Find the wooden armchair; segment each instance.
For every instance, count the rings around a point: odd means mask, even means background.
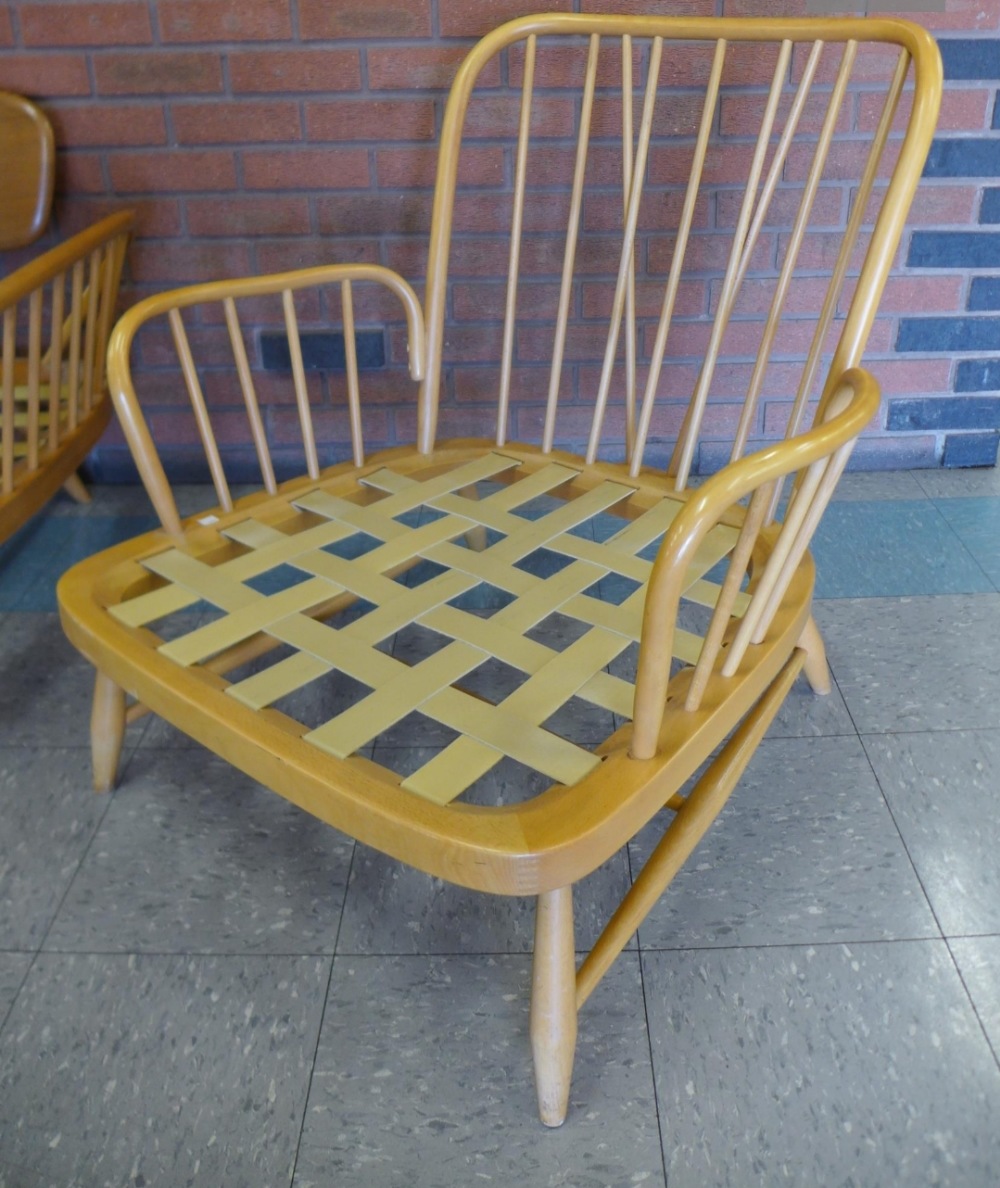
[[[77,500],[89,498],[75,471],[106,428],[112,412],[104,381],[104,361],[132,219],[130,211],[108,217],[0,280],[0,314],[3,320],[0,386],[0,541],[6,539],[63,486]],[[50,124],[39,108],[22,97],[0,92],[0,161],[4,161],[4,187],[0,207],[0,249],[27,245],[39,237],[48,220],[54,181],[54,143]]]
[[[558,1126],[566,1115],[578,1010],[719,811],[802,668],[818,693],[830,687],[821,641],[810,614],[814,572],[807,545],[857,437],[879,412],[877,383],[858,365],[932,134],[941,85],[938,53],[926,33],[901,21],[720,20],[552,15],[507,23],[472,49],[453,86],[443,128],[424,306],[398,275],[371,265],[332,266],[258,279],[215,283],[156,296],[127,312],[113,334],[108,372],[118,413],[163,528],[82,563],[63,578],[59,592],[64,630],[97,667],[92,736],[96,787],[113,785],[126,719],[151,709],[283,796],[369,845],[440,878],[494,894],[538,896],[530,1033],[542,1122]],[[519,85],[508,171],[497,186],[510,211],[505,319],[494,372],[498,411],[491,440],[436,440],[462,135],[480,72],[496,58]],[[752,452],[774,349],[788,326],[817,199],[847,193],[833,132],[856,98],[852,73],[860,60],[888,67],[870,136],[850,139],[851,213],[829,266],[808,276],[818,310],[794,324],[796,388],[784,439]],[[218,507],[182,522],[133,386],[128,359],[136,335],[166,325],[218,496]],[[356,293],[375,285],[402,303],[419,411],[416,443],[365,458],[360,378],[353,352]],[[710,173],[726,145],[716,115],[731,92],[758,125],[739,142],[748,162],[745,190],[723,189],[731,218],[711,317],[685,323],[675,315],[679,294],[704,245],[694,223],[706,195],[723,207]],[[308,304],[344,326],[353,459],[320,469],[297,315]],[[256,316],[270,298],[285,329],[305,473],[278,485],[254,365],[257,345],[240,324],[241,308]],[[574,954],[572,889],[666,806],[672,816],[661,842],[579,969]],[[722,469],[692,490],[693,461],[711,456],[717,359],[747,291],[766,312]],[[225,326],[231,356],[227,392],[241,394],[263,490],[233,502],[212,413],[224,380],[218,346],[199,364],[197,328]],[[616,177],[597,169],[597,210],[616,200],[620,225],[605,310],[582,318],[576,248],[586,240],[590,150],[617,163]],[[583,80],[565,198],[550,178],[555,154],[535,144],[536,79],[578,70]],[[549,341],[538,442],[509,441],[511,423],[529,424],[511,384],[528,336]],[[705,348],[686,392],[665,379],[671,341],[696,326]],[[671,252],[658,278],[638,244],[651,219],[670,218]],[[600,364],[580,398],[560,399],[577,352],[597,345]],[[688,164],[670,195],[649,181],[663,138]],[[390,733],[438,743],[417,765],[394,769]],[[564,234],[533,234],[538,205],[566,207]],[[599,460],[612,413],[624,423],[623,462]],[[540,286],[531,271],[556,242],[559,282]],[[583,409],[589,421],[582,456],[554,448],[575,433]],[[646,464],[668,434],[675,440],[666,467]],[[755,254],[766,236],[774,250],[761,266]],[[677,129],[681,99],[692,127]],[[619,120],[609,149],[608,110]],[[757,87],[762,62],[773,81]]]

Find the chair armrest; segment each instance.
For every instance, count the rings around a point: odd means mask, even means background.
[[[666,701],[674,630],[686,576],[698,548],[713,528],[724,522],[738,523],[740,532],[688,694],[687,709],[696,709],[711,673],[725,678],[737,670],[748,645],[762,640],[805,551],[856,440],[878,411],[880,394],[876,379],[861,367],[844,371],[827,401],[817,424],[809,431],[731,463],[693,492],[665,535],[654,563],[644,609],[636,684],[632,754],[639,759],[655,755]],[[791,502],[782,522],[769,533],[767,561],[762,573],[750,566],[760,535],[772,519],[783,479],[796,476]],[[750,602],[717,670],[723,637],[729,625],[732,606],[747,570],[751,567]],[[738,505],[750,495],[746,510]]]
[[[181,532],[180,520],[166,475],[145,419],[132,381],[129,362],[132,342],[139,329],[154,317],[168,315],[176,337],[182,334],[178,311],[187,307],[215,302],[227,305],[227,319],[236,317],[232,304],[236,299],[281,293],[287,317],[295,318],[291,295],[298,290],[338,284],[347,289],[352,282],[375,282],[389,289],[403,305],[407,326],[410,377],[416,382],[424,377],[426,352],[423,310],[413,289],[400,275],[384,267],[366,264],[343,264],[195,285],[152,296],[129,309],[114,328],[108,348],[108,378],[111,395],[128,444],[139,473],[164,528],[175,535]],[[179,359],[199,423],[199,429],[220,498],[221,505],[226,506],[228,492],[190,354],[185,358],[186,343],[178,343]],[[292,366],[300,396],[305,387],[301,358],[292,351]],[[247,359],[234,358],[249,407],[254,402],[243,373]],[[348,318],[345,308],[345,335],[353,332],[353,315]],[[268,452],[261,427],[257,443],[259,451]],[[307,399],[301,398],[300,411],[308,421]],[[308,455],[310,427],[303,426]]]

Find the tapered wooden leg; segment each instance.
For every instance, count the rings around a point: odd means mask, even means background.
[[[63,488],[70,497],[78,503],[87,504],[91,503],[91,497],[78,473],[74,472],[66,480],[63,485]]]
[[[806,654],[804,672],[813,692],[819,695],[829,694],[832,686],[831,677],[826,658],[825,647],[820,632],[811,615],[798,643]]]
[[[95,792],[109,792],[115,787],[118,764],[122,748],[126,722],[125,691],[99,670],[96,675],[91,721],[91,737],[93,780]]]
[[[572,886],[541,894],[537,900],[530,1029],[540,1119],[546,1126],[555,1127],[563,1123],[567,1111],[577,1032],[575,951],[573,927]]]

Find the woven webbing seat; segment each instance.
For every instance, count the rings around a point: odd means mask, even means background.
[[[113,785],[127,719],[153,710],[283,796],[369,845],[442,879],[485,892],[538,896],[531,1029],[541,1119],[556,1126],[566,1113],[578,1010],[720,810],[801,670],[818,693],[830,688],[822,643],[811,617],[813,569],[807,546],[859,434],[879,413],[878,385],[858,363],[930,139],[941,77],[929,37],[903,22],[724,21],[552,16],[517,20],[483,40],[458,74],[445,118],[424,304],[398,275],[375,265],[334,265],[270,277],[212,283],[151,298],[126,314],[113,335],[108,370],[121,422],[163,528],[83,562],[63,577],[59,593],[64,629],[97,668],[92,737],[97,788]],[[459,150],[476,77],[497,56],[520,89],[510,170],[497,187],[510,209],[502,343],[494,374],[499,407],[490,436],[438,442]],[[683,399],[664,378],[677,296],[683,286],[694,211],[713,184],[704,171],[728,85],[758,113],[749,178],[719,273],[718,300],[703,319],[706,347]],[[553,284],[523,283],[531,239],[528,200],[553,204],[552,178],[531,185],[534,74],[547,62],[550,43],[580,55],[584,99],[576,110],[567,220]],[[218,506],[182,521],[134,388],[129,356],[137,336],[165,323],[217,494]],[[362,427],[366,410],[354,351],[355,293],[377,286],[402,305],[412,380],[420,383],[416,442],[366,457]],[[592,110],[610,85],[601,55],[610,40],[618,76],[618,240],[604,320],[587,314],[575,258],[586,201]],[[799,375],[783,439],[762,444],[760,412],[815,200],[828,186],[852,206],[791,368]],[[575,962],[571,890],[666,807],[671,818],[662,839],[579,970]],[[310,325],[343,324],[352,459],[323,469],[303,359],[299,310]],[[771,293],[722,468],[700,486],[689,481],[697,459],[709,457],[720,344],[738,316],[746,282]],[[651,312],[646,255],[638,250],[651,157],[661,137],[690,147],[668,267]],[[285,336],[304,466],[301,476],[279,483],[267,408],[258,394],[256,327],[278,325]],[[849,184],[831,149],[863,38],[889,59],[882,114],[864,145],[859,180]],[[231,458],[212,427],[223,393],[236,393],[263,489],[234,500],[226,473]],[[543,378],[537,443],[515,440],[536,387],[512,384],[525,331],[553,338]],[[667,44],[699,51],[687,66],[704,74],[687,141],[664,112],[680,92],[691,109],[690,79],[671,82]],[[743,74],[727,83],[727,53],[750,41],[772,77],[763,90]],[[759,268],[751,262],[778,199],[781,255]],[[590,418],[581,453],[559,449],[563,411]],[[594,351],[599,363],[579,396],[559,401],[568,373],[585,374],[574,351]],[[791,169],[799,119],[819,96],[805,163]],[[217,338],[201,362],[192,328],[223,327],[231,357],[221,362]],[[667,426],[674,430],[663,462],[649,462]],[[603,431],[620,408],[621,442]],[[635,98],[632,56],[646,81]],[[633,132],[632,100],[643,108]]]

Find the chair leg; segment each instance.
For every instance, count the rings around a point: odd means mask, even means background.
[[[805,653],[804,671],[812,691],[818,695],[826,695],[831,692],[832,684],[830,673],[826,658],[825,647],[821,635],[813,617],[811,615],[798,643]]]
[[[563,1123],[567,1112],[577,1033],[576,978],[572,898],[572,886],[541,894],[537,900],[530,1023],[530,1031],[540,1117],[545,1126],[556,1127]]]
[[[125,693],[123,689],[98,670],[96,674],[91,720],[91,745],[94,789],[98,792],[109,792],[114,788],[124,736],[126,721]]]
[[[89,504],[91,501],[91,496],[77,472],[74,472],[64,481],[63,488],[70,497],[76,502],[82,504]]]

